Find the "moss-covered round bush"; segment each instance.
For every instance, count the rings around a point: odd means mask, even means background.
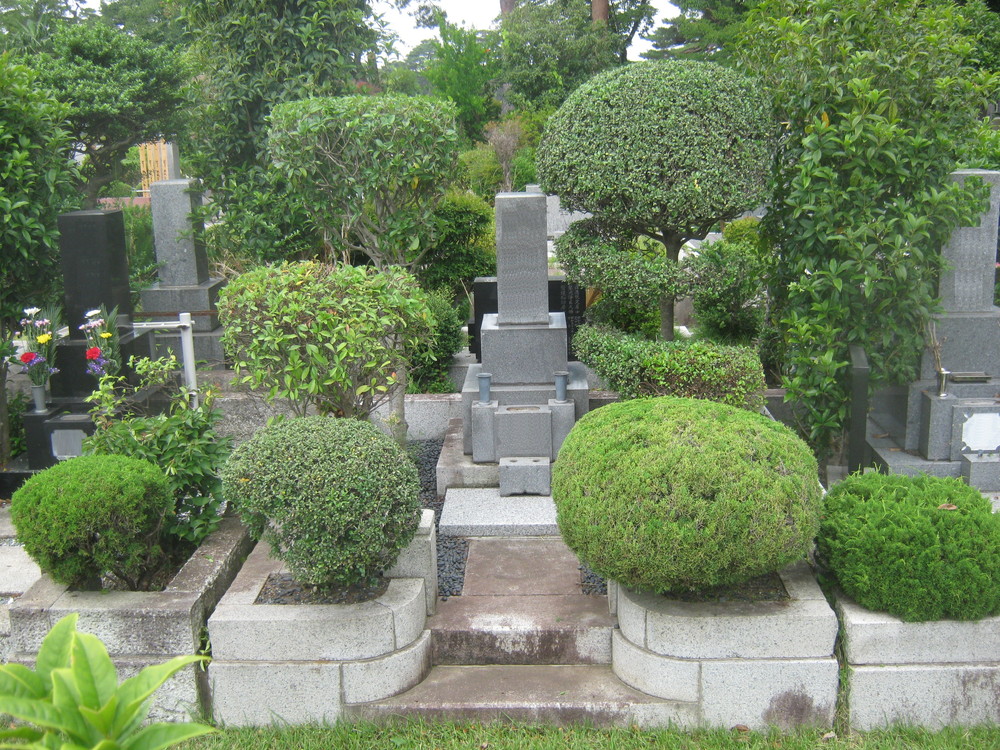
[[[821,558],[834,574],[843,590],[865,608],[886,611],[906,621],[922,621],[946,618],[972,620],[1000,613],[1000,516],[993,513],[989,500],[958,479],[925,476],[911,477],[872,473],[851,476],[833,487],[826,497],[818,544]]]
[[[689,591],[737,583],[781,568],[807,554],[818,527],[821,498],[816,462],[809,448],[787,428],[759,414],[704,400],[665,397],[610,404],[586,415],[577,423],[563,444],[553,470],[552,492],[562,535],[570,548],[593,570],[628,587],[664,593]]]
[[[396,559],[403,548],[412,540],[419,519],[419,484],[415,466],[399,446],[370,423],[351,419],[316,416],[293,419],[268,426],[234,451],[223,470],[223,487],[226,498],[235,505],[254,536],[270,542],[274,555],[283,560],[299,583],[323,587],[344,586],[375,581]]]
[[[144,460],[124,456],[80,456],[55,465],[31,477],[12,497],[11,516],[20,542],[42,570],[58,582],[72,586],[90,585],[103,574],[111,573],[132,589],[141,590],[151,585],[153,577],[166,561],[160,539],[165,530],[165,518],[174,511],[174,496],[167,478],[158,467]]]

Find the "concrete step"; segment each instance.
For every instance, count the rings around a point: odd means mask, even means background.
[[[582,594],[579,560],[560,538],[478,538],[470,540],[462,595],[440,602],[437,614],[428,623],[432,636],[432,657],[435,664],[609,664],[611,654],[611,632],[614,622],[609,614],[606,596]]]
[[[409,691],[385,700],[349,706],[348,712],[358,718],[376,721],[389,721],[402,717],[450,721],[540,723],[562,725],[585,723],[600,726],[667,726],[692,727],[698,724],[697,704],[658,699],[632,689],[617,679],[609,666],[550,665],[546,666],[437,666],[432,668],[427,678]]]
[[[15,537],[16,533],[15,529],[11,520],[9,505],[0,507],[0,543],[7,543]]]
[[[576,594],[564,596],[468,596],[454,597],[439,603],[438,613],[430,619],[428,626],[431,630],[433,663],[441,665],[532,664],[539,665],[568,664],[610,664],[613,621],[609,614],[606,597]]]
[[[451,488],[447,490],[439,526],[439,534],[470,537],[485,536],[559,536],[555,507],[551,496],[521,496],[501,497],[499,487],[479,488]]]

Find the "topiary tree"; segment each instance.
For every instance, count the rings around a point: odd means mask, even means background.
[[[8,346],[27,305],[42,305],[55,298],[61,283],[56,220],[58,214],[71,209],[76,198],[74,187],[76,169],[70,157],[71,138],[64,124],[68,109],[37,83],[36,75],[28,68],[16,63],[9,53],[0,54],[0,165],[0,256],[0,383],[6,383],[10,350]],[[4,467],[10,456],[7,398],[7,388],[0,388],[0,467]]]
[[[83,166],[85,207],[96,208],[99,191],[115,179],[129,148],[140,143],[175,135],[180,127],[183,90],[188,74],[177,52],[153,44],[93,19],[87,22],[62,26],[53,36],[50,50],[36,58],[40,83],[54,92],[60,100],[69,103],[68,122],[79,149],[86,158]]]
[[[947,618],[973,620],[1000,613],[1000,516],[993,513],[991,504],[982,494],[959,479],[927,476],[911,477],[872,473],[851,476],[832,487],[825,500],[825,511],[818,538],[819,553],[845,592],[865,608],[886,611],[906,621],[923,621]]]
[[[268,142],[274,169],[291,188],[295,197],[323,230],[325,245],[348,260],[352,252],[366,255],[378,268],[390,265],[413,267],[430,245],[434,229],[433,213],[453,176],[457,157],[454,105],[427,97],[387,95],[306,99],[277,105],[271,115]]]
[[[319,587],[345,586],[376,581],[413,537],[419,520],[419,483],[416,469],[405,452],[370,423],[317,416],[289,420],[266,427],[234,451],[223,471],[224,495],[234,504],[253,535],[269,542],[274,555],[285,562],[298,582]]]
[[[869,359],[873,384],[914,380],[927,322],[935,308],[942,247],[956,227],[976,220],[986,192],[977,179],[958,184],[949,178],[959,156],[977,136],[977,117],[995,78],[970,66],[973,44],[962,30],[964,23],[953,3],[910,0],[771,0],[750,13],[742,54],[745,63],[760,74],[773,97],[775,119],[786,124],[772,174],[773,189],[762,227],[774,244],[776,256],[769,292],[773,322],[780,328],[786,351],[788,396],[801,410],[809,439],[820,454],[826,454],[846,426],[849,407],[850,344],[862,344]]]
[[[20,542],[42,570],[58,582],[79,587],[99,585],[100,576],[111,573],[133,590],[145,590],[166,561],[161,542],[166,519],[174,510],[174,497],[166,477],[158,467],[142,459],[120,456],[82,456],[55,465],[31,477],[11,497],[11,516]]]
[[[560,530],[568,546],[596,572],[628,587],[659,592],[679,592],[732,584],[779,569],[807,554],[818,527],[822,491],[817,478],[817,463],[807,445],[785,427],[761,415],[708,401],[667,397],[615,403],[584,415],[567,437],[553,466],[552,489]]]
[[[714,224],[755,206],[763,196],[772,144],[772,127],[763,90],[745,76],[715,64],[686,61],[641,62],[599,74],[575,91],[549,121],[536,158],[543,189],[559,195],[565,208],[591,212],[597,222],[627,250],[640,235],[661,243],[667,267],[675,267],[681,246],[689,239],[704,237]],[[661,319],[661,337],[673,338],[673,299],[677,288],[669,283],[657,290]]]
[[[330,266],[308,261],[257,268],[232,280],[222,292],[218,303],[220,320],[224,328],[223,342],[243,383],[265,390],[268,400],[287,398],[296,414],[303,417],[310,409],[326,414],[364,419],[393,390],[405,392],[407,357],[419,340],[430,335],[434,322],[427,307],[426,296],[409,273],[397,267],[380,270],[343,264]],[[406,426],[400,399],[395,434],[400,441],[405,440]]]

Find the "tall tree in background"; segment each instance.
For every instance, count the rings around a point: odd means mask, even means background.
[[[83,168],[85,207],[96,207],[99,190],[114,179],[129,148],[140,143],[175,135],[180,125],[180,107],[187,74],[177,53],[92,19],[87,22],[62,26],[52,37],[49,51],[34,58],[39,84],[51,90],[58,99],[70,105],[68,112],[69,128],[80,151],[86,158]]]
[[[367,0],[231,0],[223,4],[214,0],[182,0],[183,20],[201,71],[193,127],[197,170],[214,193],[215,206],[226,218],[217,235],[223,249],[235,247],[263,261],[314,254],[320,247],[319,236],[308,217],[269,171],[266,144],[267,119],[275,104],[315,96],[334,96],[353,92],[359,83],[377,75],[369,63],[369,53],[379,49],[381,37]]]
[[[645,59],[661,59],[670,57],[711,60],[715,62],[726,63],[730,58],[730,44],[735,38],[747,13],[758,4],[760,0],[672,0],[680,14],[666,21],[651,34],[645,37],[653,43],[652,49],[642,54]]]
[[[100,17],[106,23],[140,37],[152,43],[174,48],[181,45],[184,32],[177,3],[167,0],[101,0]]]
[[[47,47],[61,22],[74,22],[92,13],[75,0],[0,0],[0,51],[11,51],[16,53],[35,54]]]

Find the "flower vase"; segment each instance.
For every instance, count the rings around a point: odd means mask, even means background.
[[[36,385],[32,384],[31,389],[35,412],[47,412],[46,391],[46,385]]]

